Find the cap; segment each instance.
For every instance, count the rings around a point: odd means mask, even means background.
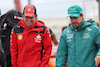
[[[35,6],[31,5],[27,5],[27,7],[26,5],[23,11],[24,16],[27,16],[34,17],[36,13],[36,9]]]
[[[74,17],[77,17],[81,14],[83,14],[81,7],[77,5],[74,5],[68,8],[68,16],[66,17],[72,17],[70,16]]]

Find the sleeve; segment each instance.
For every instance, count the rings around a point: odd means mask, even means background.
[[[44,50],[43,53],[40,67],[46,67],[46,65],[47,65],[49,60],[51,56],[52,45],[51,40],[51,36],[48,28],[46,27],[43,39],[43,46]]]
[[[68,48],[67,43],[65,37],[66,37],[62,32],[62,35],[61,35],[59,44],[56,57],[56,67],[65,67],[67,60],[67,56],[68,58],[67,54],[68,56]]]
[[[98,29],[94,31],[96,31],[95,36],[95,44],[97,45],[97,49],[98,49],[97,55],[100,55],[100,29],[98,28]]]
[[[11,34],[10,47],[11,57],[12,67],[17,67],[17,57],[18,53],[17,48],[17,40],[15,39],[17,39],[16,35],[14,31],[14,29],[13,27]]]
[[[6,57],[4,53],[4,51],[1,44],[1,38],[0,40],[0,65],[3,67],[7,67],[6,61]]]

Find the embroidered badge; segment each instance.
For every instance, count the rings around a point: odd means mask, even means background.
[[[35,39],[35,42],[41,43],[42,37],[41,38],[40,34],[38,34]]]
[[[23,37],[20,33],[18,36],[18,40],[22,40]]]

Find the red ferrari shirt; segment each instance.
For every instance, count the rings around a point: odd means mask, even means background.
[[[33,26],[32,26],[28,29],[25,24],[24,21],[25,20],[23,20],[19,22],[17,26],[15,26],[12,30],[10,45],[11,56],[12,66],[13,67],[46,67],[46,65],[47,65],[50,58],[51,51],[52,49],[51,38],[50,33],[47,27],[46,26],[44,30],[44,24],[40,22],[37,20],[35,20],[35,22]],[[43,48],[45,48],[44,49],[44,50],[42,54],[42,60],[41,57],[41,52]],[[42,49],[42,45],[43,47]]]

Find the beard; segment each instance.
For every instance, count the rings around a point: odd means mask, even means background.
[[[74,28],[78,28],[79,27],[79,23],[77,22],[72,22],[72,24]]]

